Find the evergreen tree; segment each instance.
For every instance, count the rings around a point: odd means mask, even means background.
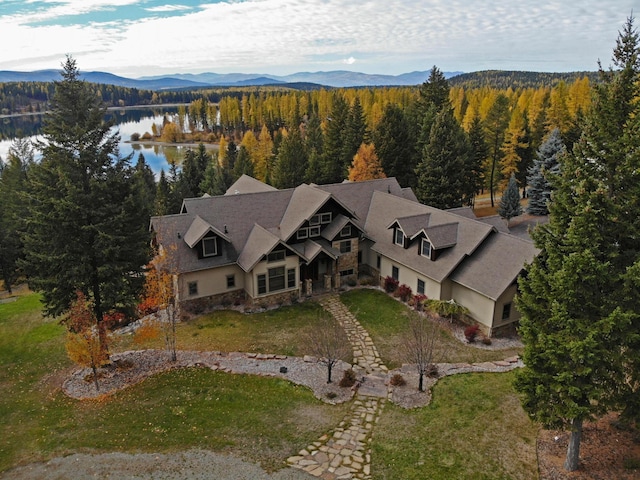
[[[529,186],[529,199],[527,208],[527,212],[533,215],[548,215],[548,204],[551,199],[551,175],[557,175],[559,172],[559,160],[566,150],[561,137],[560,130],[556,128],[550,134],[538,150],[536,158],[529,170],[529,176],[526,178]]]
[[[253,177],[254,175],[254,166],[252,162],[246,149],[242,145],[239,150],[233,171],[233,178],[236,179],[240,178],[244,174]]]
[[[353,157],[357,152],[362,143],[366,141],[368,136],[367,133],[366,122],[362,106],[358,97],[356,97],[349,111],[345,129],[343,142],[344,154],[344,158],[349,159],[347,164],[345,166],[345,171],[346,173],[351,165]]]
[[[133,178],[135,194],[139,197],[139,203],[143,209],[142,215],[148,218],[154,213],[155,207],[155,198],[157,186],[156,185],[154,173],[146,162],[144,155],[140,153],[136,164],[134,168]]]
[[[69,56],[63,66],[62,81],[56,82],[50,113],[45,118],[41,148],[43,159],[29,171],[29,220],[24,238],[26,255],[24,264],[31,288],[41,292],[46,314],[59,315],[68,310],[79,291],[92,301],[93,311],[97,320],[101,346],[106,352],[107,346],[104,314],[115,309],[121,310],[135,307],[142,283],[142,268],[148,261],[148,221],[133,189],[133,171],[127,158],[121,158],[118,151],[119,135],[111,131],[111,124],[104,121],[106,108],[97,98],[89,84],[81,80],[75,61]]]
[[[403,111],[398,105],[388,104],[385,108],[381,119],[376,126],[373,133],[373,140],[376,152],[380,160],[383,170],[388,177],[395,177],[400,185],[415,188],[416,184],[415,167],[416,169],[415,142],[410,129],[407,118]]]
[[[33,162],[34,156],[33,147],[27,139],[16,139],[12,144],[8,153],[8,162],[0,171],[0,271],[4,284],[4,288],[11,294],[12,286],[19,274],[18,263],[23,254],[23,247],[20,235],[27,214],[25,206],[24,190],[26,186],[27,172]]]
[[[483,166],[488,156],[488,148],[485,137],[484,127],[478,114],[476,114],[472,121],[468,134],[470,149],[470,154],[468,158],[469,163],[465,166],[466,179],[464,193],[463,204],[468,205],[473,205],[475,196],[482,188],[484,184],[484,173]]]
[[[489,150],[489,156],[487,168],[489,174],[484,176],[489,180],[488,186],[490,190],[491,206],[494,206],[495,191],[499,178],[499,172],[498,167],[503,155],[502,147],[505,136],[505,131],[509,122],[509,101],[507,97],[501,93],[497,97],[494,103],[490,109],[485,120],[487,143]]]
[[[519,191],[516,178],[514,173],[512,173],[507,187],[502,196],[497,212],[500,216],[508,221],[512,218],[522,214],[522,208],[521,208]]]
[[[351,163],[352,155],[347,157],[348,151],[344,146],[345,133],[349,112],[349,108],[345,100],[341,94],[335,94],[333,104],[329,118],[327,120],[327,129],[324,144],[324,149],[322,161],[322,176],[319,183],[334,183],[341,182],[346,176],[346,168]]]
[[[465,167],[469,162],[470,148],[466,134],[455,119],[451,107],[441,111],[437,116],[432,128],[429,142],[424,149],[423,159],[416,169],[417,182],[416,195],[420,202],[437,208],[446,209],[461,206],[465,187]]]
[[[613,59],[616,70],[600,71],[602,82],[596,87],[593,107],[586,119],[581,139],[563,159],[559,175],[553,182],[554,191],[549,223],[533,231],[534,241],[541,251],[520,281],[519,308],[522,314],[520,332],[525,346],[523,358],[526,367],[517,373],[516,387],[522,395],[523,406],[531,417],[547,426],[570,427],[571,433],[565,466],[568,471],[578,469],[582,422],[612,409],[624,407],[625,413],[638,419],[640,367],[640,298],[638,294],[640,266],[640,204],[640,187],[636,178],[640,167],[640,107],[637,101],[640,85],[639,39],[630,17],[618,37]]]
[[[170,186],[163,168],[163,170],[161,170],[156,190],[154,205],[153,214],[159,216],[166,215],[170,213],[170,197],[171,193],[170,190]]]
[[[298,129],[294,128],[289,134],[284,137],[278,153],[274,169],[272,181],[275,187],[281,189],[295,187],[304,182],[305,177],[308,165],[308,160],[304,144],[301,137]]]

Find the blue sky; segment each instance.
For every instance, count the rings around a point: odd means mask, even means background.
[[[161,0],[0,0],[0,27],[4,40],[0,55],[0,70],[28,71],[51,68],[59,69],[67,54],[72,54],[82,71],[99,70],[130,77],[177,73],[230,72],[287,74],[303,71],[351,70],[369,73],[398,74],[437,66],[444,71],[473,71],[489,69],[551,71],[595,70],[599,59],[608,67],[617,34],[636,3],[630,0],[582,0],[578,2],[563,0],[234,0],[177,0],[174,4]]]

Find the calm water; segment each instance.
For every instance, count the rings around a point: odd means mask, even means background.
[[[132,134],[137,133],[142,135],[146,132],[152,133],[152,124],[162,125],[165,113],[170,116],[177,112],[177,107],[167,107],[163,108],[145,108],[110,111],[109,115],[115,119],[116,123],[115,129],[119,131],[121,139],[120,152],[123,157],[133,153],[131,163],[135,165],[141,152],[144,156],[145,160],[157,176],[163,168],[167,173],[169,165],[169,160],[174,160],[179,166],[188,147],[180,146],[169,146],[134,144],[128,142]],[[41,129],[42,115],[24,116],[1,118],[0,126],[0,158],[6,160],[9,149],[14,139],[27,137],[33,140],[37,139]]]

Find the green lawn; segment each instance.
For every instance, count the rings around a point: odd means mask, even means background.
[[[390,368],[396,368],[408,361],[403,357],[402,338],[408,327],[408,317],[409,307],[386,294],[378,290],[368,289],[355,289],[341,294],[341,299],[356,316],[361,324],[370,334],[384,363]],[[520,353],[521,349],[517,348],[498,350],[484,350],[467,345],[454,338],[449,331],[444,328],[438,328],[438,340],[435,350],[435,362],[480,362],[496,360],[500,360]]]
[[[283,468],[285,459],[336,426],[344,416],[349,405],[332,406],[315,399],[310,391],[279,379],[218,373],[202,369],[185,369],[157,375],[140,384],[97,401],[78,401],[67,398],[58,387],[71,367],[64,350],[64,329],[54,320],[41,318],[38,295],[29,294],[15,302],[0,304],[0,456],[0,471],[25,463],[44,460],[73,452],[144,451],[182,450],[194,447],[234,453],[260,463],[269,470]],[[286,316],[286,310],[239,318],[238,328],[227,325],[230,350],[244,350],[249,345],[258,345],[265,349],[273,345],[279,351],[288,351],[291,340],[287,335],[277,336],[267,323],[271,319],[281,327],[305,320],[306,316],[316,317],[318,307],[310,304],[293,307]],[[179,348],[193,347],[227,350],[223,339],[210,348],[206,343],[226,325],[217,321],[214,313],[182,327],[181,332],[185,337]]]
[[[374,433],[372,445],[372,470],[376,479],[431,480],[470,479],[487,480],[514,479],[530,480],[538,477],[535,445],[538,429],[526,416],[512,387],[513,373],[486,374],[463,374],[442,379],[434,386],[432,403],[428,407],[407,411],[390,404],[386,406]]]

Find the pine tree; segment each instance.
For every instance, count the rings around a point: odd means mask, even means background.
[[[156,190],[154,205],[153,214],[160,216],[169,214],[170,210],[170,186],[165,174],[164,170],[161,170]]]
[[[341,94],[336,94],[333,100],[333,104],[329,118],[327,120],[327,125],[322,162],[322,176],[319,183],[334,183],[341,182],[346,176],[346,169],[352,159],[352,155],[348,157],[345,154],[349,152],[344,147],[344,140],[349,111],[348,105]]]
[[[519,282],[520,290],[518,305],[522,315],[520,331],[525,346],[523,358],[526,367],[517,373],[516,389],[522,394],[523,406],[531,417],[547,426],[570,428],[571,434],[565,464],[567,470],[577,470],[583,421],[623,406],[625,413],[638,418],[640,371],[640,298],[638,294],[640,266],[640,211],[637,173],[640,166],[640,140],[637,134],[640,126],[640,107],[637,101],[640,85],[639,39],[630,17],[619,35],[613,57],[616,70],[600,71],[601,81],[595,90],[595,102],[586,119],[581,139],[563,159],[560,174],[553,182],[554,191],[549,223],[533,231],[534,241],[541,251]]]
[[[465,167],[469,162],[470,148],[466,134],[454,118],[452,109],[448,108],[441,111],[437,116],[432,128],[429,143],[424,147],[423,159],[418,165],[416,169],[417,182],[416,195],[420,202],[437,208],[446,209],[461,206],[465,187]]]
[[[508,223],[511,218],[522,215],[522,208],[521,208],[519,191],[516,178],[514,173],[512,173],[507,187],[502,196],[497,212],[501,217],[506,219]]]
[[[566,150],[561,137],[560,131],[556,128],[549,135],[538,150],[536,158],[533,164],[529,170],[529,175],[527,179],[529,186],[529,199],[527,208],[527,212],[533,215],[548,215],[548,203],[550,202],[552,190],[550,181],[551,175],[557,175],[559,172],[559,163],[560,159]]]
[[[297,186],[304,182],[308,164],[307,153],[299,131],[296,127],[284,137],[279,149],[274,169],[272,181],[274,186],[279,189],[292,188]]]
[[[31,288],[41,292],[46,314],[60,315],[69,309],[79,290],[92,302],[103,349],[107,348],[104,314],[110,310],[134,308],[142,283],[141,270],[148,261],[148,222],[133,190],[133,171],[127,158],[121,158],[118,151],[119,135],[111,131],[111,124],[103,121],[106,108],[97,98],[89,84],[80,80],[75,60],[68,56],[62,72],[62,81],[56,82],[51,111],[45,118],[41,148],[43,159],[29,171],[29,219],[25,235],[25,268]]]
[[[491,206],[494,206],[495,191],[499,178],[499,172],[498,168],[503,154],[502,147],[505,135],[505,129],[507,128],[509,121],[508,113],[509,109],[509,99],[503,94],[499,94],[489,111],[485,120],[486,135],[489,152],[488,164],[486,169],[489,173],[484,175],[488,180],[488,186],[490,190]]]
[[[416,187],[415,166],[416,168],[415,142],[411,134],[407,118],[403,111],[398,105],[388,104],[385,108],[381,119],[375,128],[373,134],[373,140],[376,152],[380,160],[383,170],[388,177],[395,177],[401,186]]]
[[[484,128],[480,117],[476,114],[472,120],[468,134],[470,149],[470,154],[468,158],[469,163],[465,167],[466,178],[464,192],[463,205],[473,205],[475,196],[482,188],[484,184],[484,173],[483,166],[488,156],[488,147],[486,142]]]

